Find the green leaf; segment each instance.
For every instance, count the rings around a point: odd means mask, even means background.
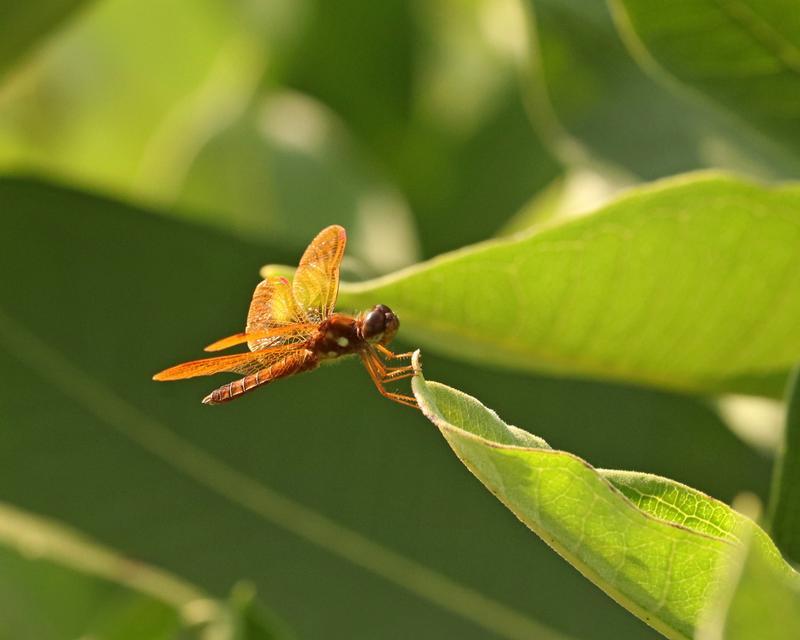
[[[24,2],[13,0],[0,0],[0,79],[22,57],[28,53],[46,35],[58,27],[86,4],[88,0],[32,0]]]
[[[795,368],[788,387],[787,398],[787,409],[783,441],[774,470],[773,486],[770,496],[770,528],[777,545],[790,560],[800,564],[800,368]]]
[[[272,622],[253,616],[252,593],[245,602],[237,589],[230,605],[212,599],[206,593],[160,570],[129,559],[62,525],[0,503],[0,627],[3,637],[35,638],[43,640],[71,637],[96,637],[108,640],[166,640],[179,636],[183,638],[205,638],[212,634],[221,640],[265,640],[279,637]]]
[[[571,453],[552,449],[541,439],[506,423],[474,398],[442,384],[425,381],[419,369],[412,386],[423,413],[435,424],[460,460],[487,488],[528,527],[617,602],[669,638],[691,638],[709,598],[718,590],[718,573],[740,545],[736,532],[749,522],[726,505],[680,483],[653,475],[622,471],[598,470]],[[760,529],[754,533],[756,540],[782,569],[788,581],[800,588],[800,576],[783,563],[773,544]]]
[[[663,86],[638,66],[628,53],[615,27],[606,3],[581,0],[528,0],[526,4],[532,16],[533,51],[530,75],[535,119],[543,132],[547,133],[563,161],[583,163],[590,159],[623,170],[635,177],[651,179],[700,168],[719,167],[761,176],[795,176],[800,168],[797,156],[786,152],[711,105],[682,92]],[[697,34],[698,43],[714,30],[701,30],[680,21],[684,34]],[[653,12],[674,15],[678,11],[672,3],[666,3]],[[680,24],[665,16],[662,21],[665,25]],[[693,12],[685,10],[686,21],[692,20]],[[718,64],[727,64],[727,60],[720,56]],[[641,2],[643,9],[651,3]]]
[[[697,640],[749,640],[755,638],[762,640],[793,640],[800,636],[800,582],[797,574],[776,558],[769,547],[758,543],[751,531],[745,530],[741,537],[745,543],[729,560],[722,573],[725,584],[720,590],[716,601],[711,601],[696,636]]]
[[[528,234],[468,247],[380,279],[342,288],[340,300],[344,307],[364,308],[379,301],[391,306],[401,319],[404,335],[422,345],[479,362],[496,363],[527,370],[547,370],[567,374],[618,379],[693,391],[746,390],[763,393],[769,374],[784,374],[800,356],[800,281],[800,190],[796,187],[769,188],[718,175],[690,175],[632,191],[592,215]]]
[[[800,22],[797,18],[797,5],[791,0],[688,0],[680,5],[661,3],[656,6],[646,0],[614,0],[619,23],[634,53],[647,69],[659,65],[675,78],[741,117],[746,122],[770,136],[775,143],[783,146],[796,157],[800,156],[800,129],[797,125],[800,114]]]

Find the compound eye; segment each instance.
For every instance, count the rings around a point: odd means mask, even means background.
[[[367,315],[364,320],[363,327],[363,334],[366,339],[370,339],[383,333],[385,329],[386,322],[384,313],[381,310],[373,309]]]

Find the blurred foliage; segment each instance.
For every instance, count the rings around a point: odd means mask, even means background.
[[[787,406],[783,437],[780,447],[780,456],[773,473],[769,510],[769,519],[774,539],[788,559],[796,563],[800,562],[800,368],[795,368],[790,378],[787,393]]]
[[[800,167],[797,156],[739,123],[736,119],[695,95],[666,86],[639,67],[626,50],[606,4],[589,0],[526,0],[535,33],[531,84],[534,94],[534,113],[565,161],[578,164],[599,163],[605,172],[623,171],[630,178],[651,179],[693,169],[713,167],[730,169],[764,177],[787,177],[799,175]],[[699,29],[691,24],[697,14],[688,6],[684,7],[686,24],[665,17],[674,15],[672,6],[663,8],[664,15],[657,18],[657,24],[675,25],[676,29],[695,34],[697,45],[702,48],[707,33],[720,33],[716,28]],[[707,47],[705,57],[724,67],[728,61],[714,47]],[[650,3],[641,2],[642,12],[647,14]]]
[[[214,601],[201,591],[163,572],[120,556],[66,528],[0,503],[0,593],[3,605],[0,611],[0,638],[35,638],[39,640],[86,637],[126,640],[181,638],[203,640],[265,640],[289,637],[276,629],[254,602],[252,590],[245,585],[236,586],[229,602]]]
[[[415,6],[406,2],[346,3],[228,0],[170,0],[149,5],[129,0],[106,0],[17,76],[0,97],[0,167],[45,173],[179,212],[186,209],[206,211],[205,220],[255,237],[286,239],[296,247],[307,241],[309,230],[337,221],[365,239],[354,248],[373,271],[392,269],[417,257],[409,206],[421,231],[419,240],[426,255],[481,239],[494,231],[558,171],[527,120],[515,82],[513,53],[485,33],[487,20],[516,20],[515,14],[484,17],[494,4],[481,1],[465,7],[449,0]],[[369,242],[385,245],[380,258],[370,260]],[[181,24],[179,46],[172,47],[175,24]],[[300,210],[305,223],[292,223]],[[364,220],[378,215],[381,225]]]
[[[655,62],[679,81],[698,91],[737,116],[737,121],[762,132],[778,147],[783,147],[788,154],[797,158],[800,147],[800,129],[796,126],[800,115],[800,19],[791,0],[750,1],[731,3],[702,0],[688,0],[679,14],[662,5],[653,11],[652,3],[641,0],[613,0],[622,33],[634,55],[645,65]]]
[[[344,271],[351,281],[376,276],[502,232],[526,232],[596,208],[623,187],[697,168],[730,168],[762,180],[799,175],[794,135],[778,136],[752,110],[758,91],[740,113],[725,79],[712,88],[682,59],[676,68],[667,27],[682,25],[681,8],[660,26],[622,17],[622,6],[578,0],[390,0],[385,2],[304,0],[121,0],[0,2],[0,210],[6,242],[0,256],[0,499],[78,530],[119,554],[159,566],[221,603],[241,578],[253,580],[258,596],[233,594],[230,611],[268,604],[303,638],[531,637],[631,640],[656,637],[566,565],[467,475],[422,416],[384,401],[355,362],[288,381],[218,410],[198,403],[215,381],[156,386],[149,377],[165,365],[199,356],[199,346],[240,329],[259,268],[266,263],[293,263],[314,232],[330,222],[346,225],[350,239]],[[746,489],[766,499],[770,461],[735,437],[706,399],[606,381],[496,371],[464,362],[478,341],[464,336],[442,358],[425,350],[429,375],[471,393],[559,447],[609,468],[634,468],[674,478],[727,502]],[[92,592],[102,602],[120,592],[118,584],[39,566],[33,558],[2,556],[0,584],[29,583],[39,606],[70,608],[70,596]],[[744,372],[731,388],[773,393],[786,370]],[[719,281],[757,289],[756,266],[743,257],[740,271],[719,271]],[[487,299],[465,285],[458,294],[484,316],[505,293],[498,284]],[[703,38],[702,62],[725,60],[724,42]],[[753,298],[752,305],[792,309],[795,298],[788,288],[778,299]],[[754,307],[749,333],[761,336],[766,317],[790,317]],[[22,615],[0,637],[24,637],[30,617]],[[760,238],[765,255],[773,242],[791,252],[792,235]],[[432,283],[424,295],[446,299],[447,281]],[[0,599],[0,621],[8,620],[14,602]],[[737,63],[746,68],[754,47],[742,47]],[[773,204],[749,203],[768,219]],[[533,271],[525,276],[536,283],[554,275]],[[781,74],[790,97],[797,78]],[[760,11],[773,12],[781,0],[766,0]],[[591,375],[613,379],[614,371],[597,369]],[[67,624],[52,637],[73,637]]]
[[[24,3],[15,2],[15,0],[1,0],[0,5],[0,77],[46,36],[74,13],[87,4],[87,0],[34,0]]]

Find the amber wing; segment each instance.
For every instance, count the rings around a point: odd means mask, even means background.
[[[318,323],[330,316],[335,306],[339,283],[339,270],[346,244],[346,234],[343,226],[333,225],[322,230],[310,244],[304,253],[294,276],[292,286],[294,300],[305,315],[306,321]]]
[[[306,317],[302,309],[296,302],[290,282],[286,278],[277,276],[264,279],[255,289],[248,314],[245,333],[254,335],[248,342],[249,348],[254,351],[278,344],[304,341],[315,327]],[[259,333],[272,334],[258,337]]]
[[[156,374],[152,379],[161,381],[182,379],[210,375],[221,372],[231,372],[246,375],[252,374],[273,365],[301,349],[303,343],[291,343],[266,348],[252,352],[202,359],[184,363],[167,369]]]
[[[318,325],[308,321],[294,299],[291,285],[287,279],[282,277],[272,277],[262,281],[255,289],[250,305],[245,332],[236,334],[220,339],[205,347],[206,351],[219,351],[247,342],[250,349],[254,351],[278,345],[305,341]]]

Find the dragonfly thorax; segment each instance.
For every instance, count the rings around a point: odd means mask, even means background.
[[[367,346],[358,329],[358,320],[351,316],[343,314],[332,314],[328,319],[321,323],[316,335],[310,340],[308,348],[321,359],[328,359],[357,353]]]

